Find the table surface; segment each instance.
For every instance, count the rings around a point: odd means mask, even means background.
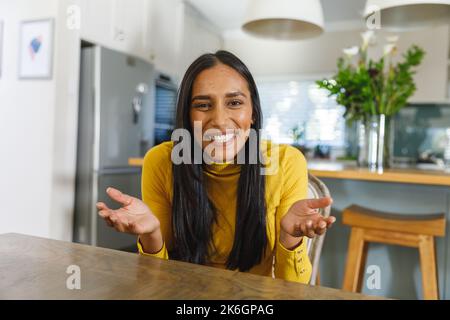
[[[381,298],[352,293],[334,289],[316,286],[310,286],[267,277],[170,260],[164,260],[120,251],[61,241],[40,238],[18,234],[2,234],[0,238],[0,299],[169,299],[173,300],[182,299],[190,300],[203,299],[229,299],[234,300],[251,299],[381,299]],[[80,266],[81,276],[81,289],[68,290],[66,283],[71,274],[67,273],[67,268],[72,265]]]
[[[356,166],[357,163],[333,161],[320,161],[314,160],[312,161],[308,161],[308,168],[311,174],[321,178],[324,178],[358,180],[384,182],[425,185],[450,186],[450,173],[446,172],[442,170],[422,169],[415,167],[398,167],[388,168],[381,171],[372,171],[367,168],[361,168]]]
[[[424,185],[450,186],[450,173],[446,172],[442,170],[420,169],[413,167],[408,167],[400,168],[400,167],[385,169],[382,172],[372,171],[367,168],[358,168],[355,163],[343,161],[328,161],[312,160],[307,162],[310,173],[320,178],[344,179],[395,183],[400,183]],[[143,166],[143,158],[129,158],[128,163],[130,166],[139,167]]]

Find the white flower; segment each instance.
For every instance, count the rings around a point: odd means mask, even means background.
[[[368,46],[374,44],[375,40],[375,35],[373,30],[369,30],[361,34],[363,40],[362,49],[363,51],[367,49]]]
[[[386,37],[386,39],[388,43],[392,43],[393,44],[398,42],[399,38],[399,36],[397,35],[392,35],[394,36],[390,36]]]
[[[358,54],[359,50],[360,49],[356,46],[352,46],[354,47],[351,47],[343,49],[343,53],[349,58],[350,58]]]
[[[384,54],[385,56],[389,55],[397,53],[396,52],[396,50],[397,48],[395,44],[390,43],[390,44],[385,45],[384,48]]]

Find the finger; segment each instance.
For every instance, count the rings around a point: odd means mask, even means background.
[[[306,233],[307,237],[312,238],[315,236],[314,228],[313,223],[311,220],[308,220],[306,223],[306,231],[307,231]]]
[[[325,233],[327,229],[325,228],[321,228],[323,229],[317,229],[315,232],[316,234],[320,236],[321,235]]]
[[[129,220],[126,215],[123,214],[119,212],[116,212],[114,215],[116,219],[115,225],[116,224],[119,228],[120,230],[118,231],[123,232],[128,232],[129,228]]]
[[[334,222],[335,224],[336,218],[333,216],[329,216],[331,217],[326,218],[327,222],[327,227],[330,227]]]
[[[316,223],[314,227],[314,232],[318,235],[319,235],[323,234],[326,230],[328,224],[327,223],[325,218],[321,217]]]
[[[109,196],[114,200],[120,203],[125,206],[130,205],[132,201],[132,197],[128,195],[123,193],[115,188],[109,187],[106,191]]]
[[[323,208],[327,207],[331,205],[333,201],[331,197],[321,197],[323,198],[313,199],[307,199],[306,206],[311,209],[316,209]]]
[[[115,230],[119,232],[125,232],[125,229],[119,218],[118,218],[116,214],[112,214],[109,218],[111,221]]]
[[[108,217],[104,219],[107,224],[109,227],[113,227],[114,226],[112,222],[109,217]]]
[[[97,209],[100,210],[110,210],[106,204],[102,202],[97,202],[96,205]]]
[[[307,232],[307,230],[306,223],[304,222],[299,224],[301,225],[300,226],[301,236],[306,236]]]
[[[326,229],[327,225],[328,225],[325,219],[321,218],[323,219],[321,219],[316,223],[315,228],[315,232],[317,233],[321,231]]]
[[[103,218],[108,218],[112,213],[112,211],[110,210],[101,210],[97,213]]]
[[[101,210],[98,212],[99,216],[100,216],[104,219],[108,226],[113,226],[113,225],[110,219],[109,218],[109,217],[112,212],[111,210]]]
[[[127,230],[129,226],[129,221],[127,217],[124,215],[119,213],[118,215],[117,213],[117,216],[119,220],[120,224],[121,223]]]

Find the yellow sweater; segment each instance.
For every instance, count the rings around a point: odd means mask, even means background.
[[[299,246],[293,250],[289,250],[283,247],[279,241],[280,223],[281,218],[287,212],[294,202],[307,198],[307,167],[305,158],[299,150],[289,145],[278,145],[278,161],[271,161],[268,166],[275,169],[272,175],[266,175],[267,233],[268,243],[265,257],[259,265],[255,265],[249,272],[257,275],[273,276],[287,280],[305,283],[309,282],[312,268],[307,253],[305,237]],[[173,245],[173,239],[171,219],[172,187],[172,171],[171,152],[174,142],[165,142],[149,150],[145,156],[142,175],[142,198],[159,220],[164,241],[163,247],[158,253],[152,254],[145,253],[138,239],[137,243],[140,254],[169,260],[168,251]],[[213,242],[217,252],[211,252],[209,265],[221,268],[225,268],[227,258],[233,246],[235,228],[237,187],[240,171],[240,166],[236,164],[212,164],[206,166],[205,174],[207,178],[208,194],[217,211],[218,224],[213,226]],[[267,160],[267,142],[263,142],[260,149]]]

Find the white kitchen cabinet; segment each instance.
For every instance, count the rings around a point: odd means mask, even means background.
[[[149,41],[147,24],[152,0],[80,0],[81,16],[81,37],[86,40],[123,52],[143,57],[148,59],[147,50]]]
[[[178,58],[181,53],[182,38],[183,34],[184,14],[184,3],[180,0],[152,0],[148,27],[150,35],[149,38],[151,42],[149,48],[152,61],[160,71],[173,75],[178,74]]]
[[[78,0],[81,8],[81,35],[82,39],[116,50],[141,57],[154,64],[156,69],[175,78],[180,78],[186,67],[195,58],[202,53],[219,49],[223,45],[219,30],[213,31],[208,27],[209,22],[203,20],[202,16],[191,16],[195,13],[189,11],[185,2],[181,0]]]
[[[448,25],[407,33],[400,34],[399,46],[400,52],[404,52],[409,46],[415,44],[423,48],[427,52],[421,65],[417,68],[417,72],[415,78],[417,89],[416,93],[411,97],[410,102],[415,103],[442,103],[448,101],[448,73],[449,37],[449,26]]]
[[[111,31],[112,1],[110,0],[80,0],[81,28],[80,32],[82,39],[104,45],[107,45],[111,43]]]

